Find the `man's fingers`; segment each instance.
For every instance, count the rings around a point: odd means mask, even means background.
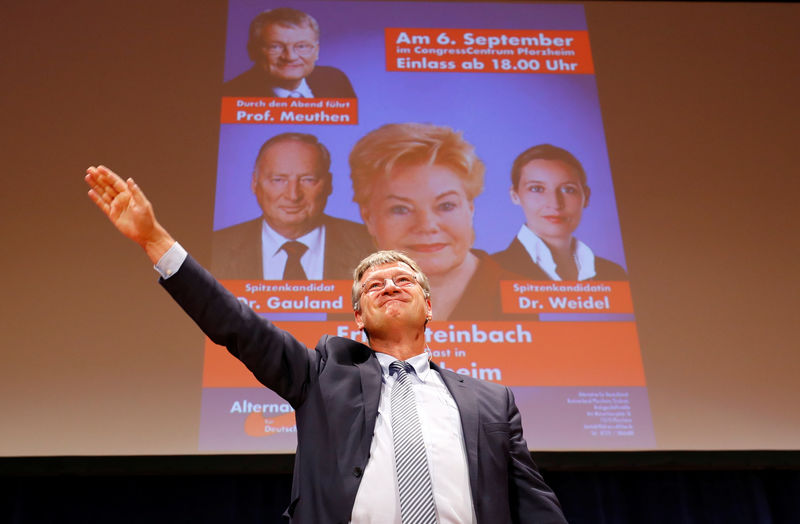
[[[126,188],[124,181],[115,173],[107,167],[101,165],[96,167],[92,166],[87,171],[101,188],[106,192],[113,191],[112,197],[117,193],[124,191]]]
[[[103,177],[108,179],[110,184],[113,184],[117,180],[123,180],[119,176],[110,169],[102,165],[98,165],[96,169],[98,173],[102,175]]]
[[[94,190],[99,194],[103,192],[102,187],[103,185],[100,179],[99,175],[94,167],[90,167],[87,171],[87,173],[84,178],[85,182]]]
[[[97,194],[93,188],[88,191],[88,195],[93,202],[105,213],[107,213],[109,209],[108,205],[105,202],[102,197]]]
[[[128,207],[131,196],[130,193],[122,193],[117,196],[109,205],[109,216],[113,219],[119,218],[122,214]]]
[[[85,178],[86,183],[93,189],[98,196],[102,197],[108,193],[114,193],[110,195],[112,199],[116,192],[110,184],[110,180],[100,171],[94,167],[87,168],[87,174]]]
[[[87,171],[85,179],[90,188],[88,195],[92,201],[106,213],[108,213],[109,204],[114,200],[108,194],[108,188],[102,182],[95,168],[91,167]]]
[[[87,168],[86,182],[94,192],[93,200],[100,205],[100,201],[110,207],[114,205],[116,199],[121,195],[129,194],[129,196],[134,193],[133,187],[129,187],[128,183],[107,167],[101,165]],[[125,197],[124,202],[127,206],[128,198]],[[140,199],[136,198],[138,204]],[[142,194],[140,198],[145,198]]]
[[[111,175],[108,179],[110,183],[111,188],[117,193],[121,193],[126,191],[129,189],[126,183],[119,177],[112,172],[110,172]]]
[[[146,206],[148,203],[148,201],[144,194],[138,185],[132,178],[127,178],[127,187],[131,193],[135,203],[139,205]]]
[[[89,186],[91,191],[94,191],[97,186],[97,184],[92,174],[88,172],[87,173],[84,178],[85,182]]]

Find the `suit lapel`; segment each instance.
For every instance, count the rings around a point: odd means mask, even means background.
[[[250,265],[239,274],[254,275],[258,275],[258,279],[263,278],[263,257],[262,234],[262,217],[254,221],[254,226],[252,231],[247,237],[254,239],[244,249],[254,249],[250,246],[257,246],[251,256],[245,256],[241,257],[243,263]]]
[[[323,278],[328,279],[338,278],[342,270],[338,261],[338,256],[347,251],[343,243],[344,239],[340,238],[337,228],[332,224],[332,220],[325,214],[322,218],[322,223],[325,227],[324,267],[323,268]]]
[[[365,423],[362,444],[365,448],[363,451],[368,453],[375,426],[379,403],[382,383],[381,370],[379,363],[373,352],[370,351],[370,355],[365,361],[356,364],[360,372],[363,401],[364,417]]]
[[[532,280],[551,280],[551,278],[535,263],[526,249],[517,237],[515,238],[508,250],[512,256],[510,258],[515,261],[514,266],[507,268],[513,271]]]
[[[353,270],[362,257],[361,253],[354,249],[353,241],[347,234],[340,222],[333,218],[323,214],[322,224],[325,226],[325,232],[324,279],[351,279]]]
[[[466,386],[463,377],[449,370],[439,368],[435,363],[431,362],[431,367],[438,371],[459,409],[463,435],[467,454],[468,468],[473,501],[479,501],[477,490],[479,485],[478,478],[478,457],[480,416],[476,394],[473,389]]]

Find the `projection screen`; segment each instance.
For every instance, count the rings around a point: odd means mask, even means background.
[[[121,237],[86,198],[81,179],[86,165],[103,164],[138,181],[167,229],[240,300],[311,347],[325,334],[366,340],[353,323],[349,276],[359,259],[373,249],[400,249],[415,257],[432,280],[434,317],[425,334],[431,357],[439,366],[513,388],[527,440],[532,451],[799,449],[797,319],[797,171],[790,153],[798,134],[798,10],[797,4],[377,2],[230,0],[226,3],[121,6],[95,2],[10,7],[5,33],[20,51],[5,60],[8,169],[3,230],[5,290],[1,455],[5,456],[292,453],[296,431],[292,406],[257,382],[224,348],[212,344],[170,300],[138,248]],[[265,11],[288,6],[314,18],[319,32],[286,25],[277,45],[249,36],[250,24]],[[283,279],[285,232],[304,220],[315,225],[301,260],[304,273]],[[296,89],[264,84],[265,70],[305,79]]]

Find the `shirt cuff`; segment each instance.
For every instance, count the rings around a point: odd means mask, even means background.
[[[154,267],[154,268],[164,280],[168,279],[178,271],[189,253],[176,241],[160,259]]]

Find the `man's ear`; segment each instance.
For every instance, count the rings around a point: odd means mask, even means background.
[[[520,199],[518,194],[515,188],[511,187],[509,191],[510,197],[512,202],[516,205],[521,205]]]
[[[591,191],[588,185],[584,186],[585,200],[583,207],[583,208],[587,208],[589,204],[590,199]]]
[[[363,330],[364,326],[363,320],[362,313],[361,311],[354,311],[356,325],[359,330]]]
[[[258,183],[258,174],[257,170],[252,171],[251,182],[251,190],[253,194],[256,194],[256,191]]]

